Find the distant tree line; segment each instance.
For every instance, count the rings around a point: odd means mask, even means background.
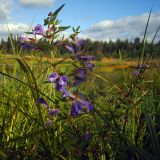
[[[85,53],[88,53],[92,55],[95,55],[99,60],[103,58],[104,57],[111,57],[115,58],[119,57],[119,54],[125,58],[134,58],[138,57],[141,52],[143,44],[139,37],[136,37],[133,42],[131,42],[126,39],[127,40],[123,40],[117,39],[114,43],[111,39],[109,42],[103,41],[93,41],[89,39],[86,40],[83,49]],[[13,52],[12,45],[16,51],[17,48],[17,50],[21,48],[21,45],[17,38],[12,36],[5,41],[2,39],[0,43],[0,53],[13,54]],[[158,42],[153,44],[146,42],[145,47],[145,53],[147,56],[158,57],[160,56],[160,41]],[[56,56],[59,57],[65,57],[67,54],[68,56],[68,50],[64,46],[70,42],[67,39],[65,42],[60,45],[56,51]],[[42,48],[42,52],[44,56],[49,56],[50,52]],[[23,53],[27,54],[31,52],[30,50],[24,50]],[[40,49],[42,46],[40,43],[39,45]],[[12,41],[11,42],[11,37],[12,39]]]

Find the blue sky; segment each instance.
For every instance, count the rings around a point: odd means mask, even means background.
[[[43,20],[47,15],[51,11],[53,11],[63,4],[66,4],[59,16],[59,19],[62,20],[62,25],[81,26],[81,36],[85,38],[89,38],[101,40],[107,40],[111,38],[114,39],[119,38],[123,39],[127,38],[133,40],[134,36],[142,36],[148,15],[145,13],[148,13],[153,3],[154,3],[152,14],[151,27],[149,31],[150,35],[149,36],[153,35],[153,33],[160,24],[160,0],[7,0],[0,0],[0,11],[1,9],[0,18],[0,36],[6,36],[7,33],[5,27],[5,16],[7,17],[7,21],[12,32],[21,34],[20,33],[30,25],[33,20],[34,25],[39,24],[43,24]]]

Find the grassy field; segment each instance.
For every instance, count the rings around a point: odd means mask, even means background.
[[[64,6],[63,5],[53,12],[50,12],[44,22],[44,26],[39,24],[25,32],[26,36],[20,36],[16,41],[11,33],[8,40],[9,45],[3,47],[0,53],[10,51],[13,55],[5,54],[0,54],[0,160],[86,160],[160,160],[160,154],[160,63],[160,59],[152,59],[156,56],[155,52],[153,55],[155,39],[160,29],[158,28],[150,44],[150,50],[147,50],[147,45],[148,27],[150,20],[152,10],[150,11],[142,40],[139,44],[139,49],[136,54],[137,59],[128,60],[123,58],[123,51],[115,45],[117,54],[121,58],[104,58],[100,61],[95,60],[96,56],[100,59],[98,52],[101,54],[99,49],[96,48],[95,56],[88,54],[90,46],[85,47],[86,41],[77,37],[80,32],[80,25],[76,28],[72,26],[72,32],[67,39],[58,37],[71,26],[61,26],[60,22],[57,18],[58,14]],[[60,54],[69,58],[54,58]],[[66,52],[61,54],[61,49]],[[137,50],[136,45],[133,49]],[[49,57],[43,56],[48,54]]]
[[[76,67],[74,63],[70,60],[44,58],[28,56],[22,57],[18,56],[0,55],[0,146],[0,155],[1,159],[64,159],[93,159],[98,160],[113,159],[117,160],[142,159],[154,160],[159,159],[160,125],[160,87],[159,60],[150,61],[150,68],[145,70],[139,78],[132,73],[136,70],[137,61],[123,61],[120,59],[102,59],[102,61],[94,62],[96,67],[93,71],[88,73],[87,81],[76,87],[71,88],[70,91],[75,94],[82,93],[88,101],[94,104],[94,110],[89,113],[84,109],[82,114],[75,117],[70,116],[72,100],[62,98],[60,92],[56,91],[54,85],[47,82],[49,74],[55,71],[59,73],[67,75],[72,82],[72,74]],[[52,109],[59,108],[60,114],[52,119],[52,123],[48,128],[45,124],[50,118],[45,107],[37,102],[40,97],[44,98]]]

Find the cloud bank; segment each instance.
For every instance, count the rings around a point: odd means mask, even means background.
[[[53,5],[53,0],[20,0],[20,4],[23,6],[36,7],[48,7],[52,5]]]
[[[148,17],[148,14],[142,14],[144,15],[136,16],[129,16],[125,17],[115,20],[108,20],[102,21],[98,23],[93,25],[82,32],[81,36],[85,38],[90,38],[94,40],[98,40],[107,41],[111,38],[114,42],[118,38],[123,40],[127,39],[131,41],[133,41],[135,37],[140,37],[142,40],[144,33],[144,32]],[[157,29],[160,24],[160,13],[152,13],[151,18],[149,23],[148,34],[148,38],[146,38],[150,41],[153,37]],[[159,39],[160,41],[160,37],[159,35]]]
[[[25,34],[23,33],[29,29],[29,25],[28,25],[21,23],[8,23],[8,28],[6,24],[0,24],[0,34],[2,37],[0,37],[0,39],[3,37],[5,40],[8,36],[9,32],[12,33],[14,35],[16,35]],[[9,31],[8,30],[9,27]]]
[[[112,41],[116,41],[118,39],[124,40],[127,39],[130,41],[134,41],[135,38],[138,37],[141,39],[143,38],[144,32],[148,17],[148,14],[142,14],[144,15],[136,16],[129,16],[125,17],[115,20],[107,20],[99,22],[82,31],[79,37],[85,38],[89,38],[95,40],[110,41],[108,40],[112,39]],[[156,12],[158,13],[152,13],[150,20],[147,35],[148,33],[148,38],[147,36],[148,41],[151,41],[157,29],[160,24],[160,12]],[[28,30],[29,27],[30,26],[22,23],[9,23],[8,25],[10,30],[14,35],[21,34]],[[3,38],[1,37],[6,38],[8,34],[8,30],[6,24],[0,23],[0,39]],[[5,5],[0,5],[0,9],[3,8],[3,13],[8,13],[10,8],[10,7],[9,3]],[[160,41],[160,32],[157,37],[156,41]],[[2,12],[1,14],[0,16],[2,16]]]

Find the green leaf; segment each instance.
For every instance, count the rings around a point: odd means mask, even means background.
[[[80,28],[80,27],[79,25],[76,29],[76,32],[78,32]]]
[[[58,28],[58,32],[60,32],[66,30],[70,28],[70,26],[63,26],[65,27],[60,27]]]
[[[141,148],[136,147],[133,146],[129,148],[132,149],[132,150],[137,152],[138,156],[140,156],[140,158],[143,158],[145,160],[155,160],[155,157],[154,157],[143,149]]]
[[[25,32],[23,33],[29,34],[33,34],[33,32]]]
[[[47,17],[47,19],[44,19],[44,25],[54,24],[54,25],[58,24],[61,22],[59,20],[55,21],[57,17],[58,14],[64,6],[66,4],[64,4],[56,10],[51,16],[52,17]],[[55,24],[55,23],[56,23],[57,24]]]
[[[45,129],[38,130],[36,131],[22,136],[18,136],[12,139],[10,139],[8,143],[14,142],[17,141],[28,138],[29,137],[35,136],[48,131],[53,130],[52,128],[43,128]]]
[[[49,21],[47,20],[49,19],[44,19],[44,25],[47,25]]]
[[[75,28],[73,26],[72,28],[73,32],[76,32]]]
[[[154,125],[151,119],[148,114],[145,113],[145,117],[148,125],[149,131],[151,138],[151,142],[153,146],[153,150],[155,155],[157,158],[158,159],[160,159],[160,147],[156,133]]]
[[[45,82],[41,82],[44,83],[52,83],[48,81],[43,81]]]
[[[65,5],[64,3],[63,5],[56,10],[52,15],[51,17],[57,17],[58,14]]]

